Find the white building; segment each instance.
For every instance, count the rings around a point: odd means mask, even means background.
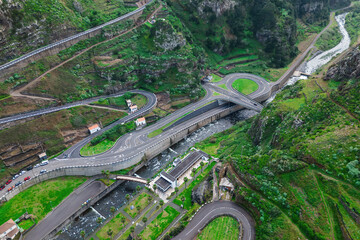
[[[201,151],[195,151],[187,156],[184,160],[179,163],[178,163],[176,167],[172,169],[169,173],[163,171],[160,173],[160,177],[155,183],[160,190],[164,192],[166,192],[170,187],[174,188],[177,187],[177,180],[187,171],[199,161],[202,160],[207,161],[210,157],[205,153]]]
[[[17,234],[19,231],[19,229],[15,222],[11,219],[9,220],[0,226],[0,240],[14,239]]]
[[[95,124],[89,127],[88,128],[88,129],[91,135],[92,134],[96,132],[101,130],[100,126],[97,124]]]
[[[133,105],[131,106],[130,107],[130,112],[133,113],[137,111],[138,110],[137,105]]]
[[[141,117],[143,118],[138,118],[135,122],[135,123],[137,127],[146,125],[146,121],[145,117]]]
[[[132,104],[131,100],[129,99],[127,99],[126,102],[128,107],[130,107]]]

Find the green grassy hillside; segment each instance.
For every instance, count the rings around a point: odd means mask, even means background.
[[[332,81],[324,82],[320,79],[313,78],[309,80],[303,80],[281,92],[272,103],[267,106],[258,116],[245,122],[241,122],[226,132],[214,135],[199,145],[202,149],[229,163],[237,173],[230,176],[239,178],[245,183],[246,187],[237,187],[236,200],[251,211],[257,222],[257,238],[262,239],[344,239],[349,235],[354,239],[360,239],[359,232],[360,228],[353,216],[359,216],[360,206],[359,198],[360,194],[359,168],[360,146],[359,112],[358,108],[360,79],[348,80],[344,79],[338,88],[333,86]],[[321,89],[318,84],[322,85]]]

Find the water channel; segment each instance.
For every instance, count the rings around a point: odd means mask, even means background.
[[[224,131],[233,126],[236,122],[245,120],[255,115],[257,112],[250,110],[242,110],[208,125],[196,131],[181,141],[151,160],[149,166],[141,168],[136,174],[143,178],[150,178],[155,174],[169,162],[173,160],[176,157],[185,153],[190,147],[194,146],[195,143],[200,142],[216,133]],[[78,220],[71,223],[67,228],[63,229],[63,233],[58,236],[57,239],[66,240],[81,239],[80,233],[83,229],[88,234],[92,233],[99,225],[97,222],[98,217],[109,218],[112,214],[109,207],[113,206],[117,209],[121,207],[126,201],[125,197],[126,193],[130,195],[136,191],[136,186],[141,184],[130,182],[124,182],[106,196],[99,201],[91,208],[86,211]]]
[[[249,110],[242,110],[218,121],[214,122],[198,130],[167,150],[163,152],[158,156],[150,160],[149,166],[143,168],[136,173],[141,177],[146,178],[150,178],[155,174],[170,161],[176,157],[184,153],[197,142],[199,142],[216,133],[221,132],[233,126],[236,122],[241,121],[254,116],[256,112]],[[78,220],[74,221],[68,226],[64,228],[62,233],[56,237],[56,239],[63,240],[68,240],[81,239],[80,233],[83,229],[87,235],[91,234],[99,225],[96,220],[100,217],[107,219],[111,216],[110,207],[113,206],[117,209],[121,207],[125,202],[125,195],[134,193],[137,185],[139,184],[132,182],[124,182],[95,205],[84,213]],[[344,26],[345,24],[346,13],[336,16],[336,20],[339,25],[339,29],[343,37],[340,43],[335,47],[327,51],[321,53],[315,56],[307,62],[303,67],[305,73],[311,74],[327,63],[334,57],[349,48],[350,44],[350,38]],[[287,85],[295,84],[299,79],[303,79],[307,77],[293,77],[288,81]],[[275,94],[266,102],[270,102],[275,98]]]

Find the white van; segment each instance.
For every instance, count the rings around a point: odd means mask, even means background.
[[[43,161],[42,161],[40,165],[41,166],[43,166],[49,164],[49,161],[47,160]]]

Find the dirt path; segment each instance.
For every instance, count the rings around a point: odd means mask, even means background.
[[[315,180],[316,184],[321,196],[323,202],[326,210],[327,212],[327,216],[330,224],[332,239],[335,239],[334,229],[333,224],[334,226],[332,219],[329,208],[326,201],[322,190],[319,185],[318,181],[314,173],[314,171],[312,171],[312,174]]]
[[[97,105],[87,104],[88,105],[84,105],[86,106],[94,108],[106,109],[109,110],[123,112],[128,113],[127,111],[119,109],[114,107],[108,106],[101,106]]]
[[[120,34],[91,46],[83,50],[72,57],[50,69],[24,86],[17,89],[11,92],[10,95],[13,97],[25,97],[35,99],[47,100],[54,101],[54,99],[45,97],[27,95],[20,92],[22,92],[32,87],[33,87],[42,79],[48,74],[74,59],[79,56],[99,45],[108,42],[126,34],[141,26],[145,23],[153,16],[162,8],[162,5],[160,5],[143,23],[136,25]]]

